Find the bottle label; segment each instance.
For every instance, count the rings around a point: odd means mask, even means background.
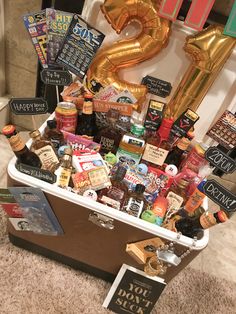
[[[50,140],[53,145],[55,148],[55,149],[59,149],[60,145],[60,140],[51,138]]]
[[[205,196],[206,195],[198,190],[196,190],[190,197],[186,203],[184,207],[187,212],[192,213],[201,205]]]
[[[109,205],[114,208],[118,210],[120,210],[120,203],[117,201],[111,198],[104,195],[103,195],[101,199],[101,201],[108,205]]]
[[[144,160],[160,166],[162,166],[169,152],[169,151],[166,150],[147,143],[145,149],[142,159]]]
[[[131,215],[135,217],[139,217],[141,214],[144,206],[144,202],[137,199],[135,199],[131,197],[128,202],[127,207],[126,205],[125,212],[126,212]]]
[[[184,200],[182,197],[170,191],[167,196],[166,199],[167,197],[168,203],[168,210],[178,210],[181,206]]]
[[[81,111],[85,114],[92,114],[93,112],[93,102],[91,101],[84,101],[83,106],[83,110]]]
[[[42,169],[49,170],[53,164],[57,164],[59,162],[57,157],[53,149],[50,145],[47,145],[43,147],[34,151],[38,156],[40,159],[42,163]]]
[[[59,187],[64,188],[68,187],[71,174],[71,169],[68,169],[63,167],[59,167],[55,172],[55,173],[57,177],[57,179],[55,185],[57,185]]]
[[[116,157],[117,157],[119,162],[127,164],[131,166],[138,165],[140,161],[141,157],[141,153],[134,153],[126,150],[119,147],[117,153],[116,152]]]
[[[16,152],[20,151],[21,150],[25,147],[25,145],[21,138],[19,134],[17,134],[10,137],[12,138],[9,138],[9,142],[11,146],[13,151]]]
[[[113,149],[114,143],[114,139],[109,138],[102,136],[100,142],[101,145],[103,149],[108,150],[106,151],[111,151]]]
[[[216,218],[214,217],[213,213],[207,212],[203,213],[200,217],[200,223],[203,229],[207,229],[217,224]]]

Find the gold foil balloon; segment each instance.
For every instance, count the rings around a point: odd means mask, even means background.
[[[87,87],[91,92],[95,92],[98,88],[93,89],[93,86],[104,87],[112,84],[119,92],[128,89],[135,97],[138,101],[133,107],[139,111],[144,100],[147,92],[146,86],[142,85],[133,84],[120,79],[118,73],[120,69],[133,66],[143,61],[151,58],[161,51],[167,45],[170,32],[170,28],[171,22],[158,16],[157,13],[161,0],[105,0],[104,4],[100,7],[107,20],[115,30],[119,34],[131,21],[136,20],[140,22],[142,29],[138,36],[134,38],[126,40],[122,40],[111,44],[111,46],[100,49],[93,61],[87,73]]]
[[[172,117],[176,118],[188,108],[192,109],[193,111],[197,110],[203,99],[220,71],[231,54],[234,48],[236,42],[236,38],[223,35],[224,28],[219,25],[212,25],[193,36],[188,36],[186,39],[186,43],[184,49],[187,55],[193,60],[183,77],[178,87],[169,103],[168,103],[165,115],[168,117],[172,116]]]

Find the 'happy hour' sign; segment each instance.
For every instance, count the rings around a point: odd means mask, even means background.
[[[45,114],[48,110],[48,106],[47,101],[41,98],[11,98],[11,100],[9,102],[10,107],[12,112],[17,115],[30,115]]]

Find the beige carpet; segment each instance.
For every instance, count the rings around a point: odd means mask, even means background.
[[[111,313],[102,307],[103,301],[109,289],[110,284],[89,275],[75,270],[13,246],[8,240],[6,233],[6,219],[3,213],[0,211],[0,314],[55,314],[78,314],[82,313],[89,314]],[[194,270],[188,267],[183,271],[169,283],[155,307],[153,313],[172,314],[232,314],[236,313],[236,284],[215,277],[199,271]],[[215,270],[217,273],[217,266]]]

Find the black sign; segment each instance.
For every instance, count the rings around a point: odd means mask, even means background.
[[[216,147],[209,147],[205,154],[205,157],[211,164],[219,169],[225,173],[233,173],[236,168],[236,162],[226,154]]]
[[[32,115],[43,114],[47,112],[48,110],[48,106],[47,101],[41,98],[11,98],[9,104],[12,112],[17,115]]]
[[[236,196],[226,189],[224,187],[214,180],[209,180],[204,184],[203,188],[204,194],[205,194],[214,202],[220,206],[220,207],[229,212],[235,212],[236,210]]]
[[[193,111],[189,109],[188,109],[180,115],[174,123],[172,127],[171,132],[175,134],[176,136],[181,137],[185,136],[187,133],[193,126],[197,121],[199,118],[199,116]]]
[[[33,177],[44,181],[52,184],[56,182],[56,175],[46,170],[41,169],[30,166],[25,164],[19,163],[17,163],[16,166],[17,170],[23,173]]]
[[[41,79],[43,82],[44,83],[49,85],[66,86],[70,85],[72,82],[72,76],[67,70],[63,70],[43,69],[41,72]]]
[[[149,105],[144,125],[147,130],[156,131],[159,126],[160,126],[163,116],[163,112],[165,104],[161,102],[151,99],[149,103]]]
[[[142,84],[146,85],[148,89],[148,92],[155,95],[165,98],[170,95],[172,88],[171,83],[151,76],[145,76],[142,80]]]

